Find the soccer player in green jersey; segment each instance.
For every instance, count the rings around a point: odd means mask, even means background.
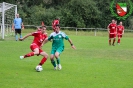
[[[55,31],[51,33],[49,37],[48,37],[46,41],[45,40],[43,44],[47,42],[47,41],[51,41],[52,38],[52,46],[50,58],[51,62],[54,67],[55,71],[57,68],[60,70],[62,69],[62,67],[60,63],[60,57],[59,57],[62,52],[63,52],[64,48],[64,40],[63,42],[64,39],[68,40],[70,44],[73,49],[77,49],[76,48],[73,44],[71,40],[64,32],[60,31],[60,27],[61,26],[57,25],[56,24]],[[53,59],[56,58],[57,64],[57,66],[55,60]]]

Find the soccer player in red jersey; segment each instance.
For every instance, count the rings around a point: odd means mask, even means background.
[[[109,45],[111,45],[111,39],[113,39],[113,41],[112,45],[114,46],[114,45],[116,38],[117,26],[116,21],[113,19],[111,23],[108,25],[107,30],[108,28],[109,38]]]
[[[42,66],[47,59],[48,58],[48,54],[41,49],[43,41],[46,39],[47,39],[46,31],[46,27],[45,26],[41,26],[43,27],[40,27],[40,31],[38,31],[31,33],[28,34],[22,38],[18,39],[21,41],[22,41],[28,37],[30,36],[34,36],[34,38],[32,44],[30,45],[30,49],[33,51],[23,56],[20,56],[20,59],[22,59],[36,55],[39,56],[37,55],[42,55],[43,57],[39,64],[37,64]]]
[[[53,20],[52,25],[53,30],[55,31],[56,25],[59,25],[60,18],[55,18],[57,19]]]
[[[118,39],[117,43],[120,44],[120,38],[121,40],[123,33],[124,35],[124,25],[123,27],[122,23],[121,21],[117,27],[117,33]]]

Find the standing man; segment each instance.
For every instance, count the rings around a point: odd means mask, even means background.
[[[22,20],[19,16],[19,14],[16,14],[16,17],[13,22],[12,29],[13,31],[15,28],[15,37],[16,41],[18,41],[18,37],[17,34],[21,35],[20,36],[20,38],[22,38],[21,31],[21,29],[24,29],[24,26]]]
[[[55,31],[56,24],[57,25],[59,25],[60,18],[55,18],[57,19],[53,20],[52,25],[53,30]]]
[[[52,43],[52,48],[50,58],[51,62],[54,67],[55,71],[56,70],[58,66],[59,71],[60,69],[61,71],[62,67],[60,63],[60,57],[59,57],[62,52],[63,52],[64,48],[64,39],[68,40],[68,41],[73,49],[76,49],[71,40],[64,32],[60,31],[60,26],[58,25],[55,26],[55,31],[50,34],[49,38],[45,41],[44,42],[45,44],[48,40],[49,42],[52,38],[53,42]],[[54,59],[55,57],[56,59],[57,63],[57,67],[56,64],[56,63]]]
[[[38,55],[36,56],[42,55],[43,57],[39,64],[37,64],[42,66],[47,59],[48,58],[48,54],[41,49],[41,46],[44,40],[47,39],[46,31],[46,27],[44,26],[42,27],[40,27],[40,31],[36,31],[32,33],[27,34],[27,35],[22,38],[18,39],[21,41],[22,41],[28,37],[30,36],[34,36],[34,38],[32,44],[30,46],[30,50],[31,48],[32,52],[25,54],[27,55],[21,56],[20,55],[20,59],[22,59],[36,55]]]
[[[107,30],[108,28],[109,38],[109,45],[111,45],[111,41],[113,38],[113,42],[112,45],[115,46],[114,44],[116,40],[116,34],[117,30],[116,32],[117,28],[117,25],[115,20],[113,19],[111,23],[108,25]]]
[[[122,23],[121,21],[117,27],[117,31],[118,41],[117,42],[120,46],[120,40],[121,42],[120,38],[121,40],[123,33],[124,35],[124,25],[123,27]]]

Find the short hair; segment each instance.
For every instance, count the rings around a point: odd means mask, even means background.
[[[60,28],[60,26],[61,25],[57,24],[55,26]]]

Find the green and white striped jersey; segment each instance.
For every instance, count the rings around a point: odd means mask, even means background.
[[[54,32],[50,34],[50,36],[48,38],[49,42],[51,39],[53,40],[52,45],[52,47],[58,48],[59,47],[64,46],[64,40],[63,42],[64,39],[68,40],[70,38],[63,32],[59,31],[59,33]]]

